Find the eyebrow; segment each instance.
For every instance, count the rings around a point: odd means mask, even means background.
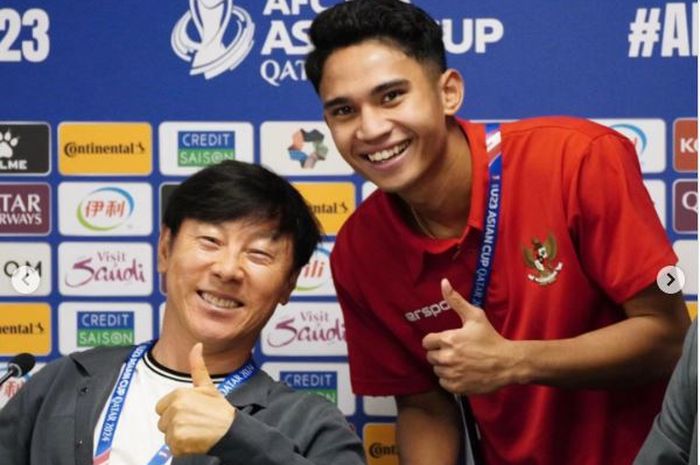
[[[406,85],[410,82],[406,79],[395,79],[378,85],[370,91],[370,95],[374,96],[382,93],[394,87]],[[333,107],[340,105],[349,103],[350,99],[346,97],[338,97],[324,102],[323,106],[324,110]]]

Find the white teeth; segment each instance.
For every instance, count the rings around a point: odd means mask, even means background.
[[[239,302],[233,300],[221,298],[205,292],[201,292],[200,294],[203,299],[207,302],[218,307],[225,308],[236,308],[240,306]]]
[[[367,158],[372,162],[379,162],[384,161],[393,157],[399,154],[408,147],[411,141],[406,141],[390,149],[386,149],[375,153],[367,154]]]

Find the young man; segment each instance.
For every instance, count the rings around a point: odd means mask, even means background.
[[[468,395],[481,437],[479,448],[487,465],[591,465],[631,463],[658,409],[666,379],[679,355],[688,319],[682,295],[664,295],[654,284],[658,270],[677,261],[645,190],[633,147],[621,134],[587,121],[568,118],[542,118],[488,127],[455,118],[463,97],[463,80],[456,70],[446,68],[441,28],[423,10],[397,0],[357,0],[336,5],[320,14],[309,29],[314,49],[307,58],[306,70],[322,101],[326,121],[342,156],[357,172],[380,188],[360,206],[339,232],[331,259],[338,299],[344,311],[353,388],[360,395],[394,395],[398,406],[397,435],[401,464],[454,464],[459,453],[460,415],[451,394]]]
[[[229,160],[200,171],[181,184],[169,199],[158,247],[158,268],[165,276],[167,298],[160,340],[137,347],[98,349],[72,354],[46,366],[0,411],[0,461],[4,465],[89,464],[134,465],[171,463],[176,464],[336,464],[357,465],[365,463],[361,444],[337,408],[318,396],[298,393],[273,380],[252,363],[251,353],[258,335],[278,304],[286,304],[302,267],[306,264],[320,238],[319,226],[300,194],[286,181],[262,167]],[[179,456],[195,454],[184,460]]]

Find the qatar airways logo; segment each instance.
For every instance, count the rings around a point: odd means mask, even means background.
[[[59,279],[60,291],[63,295],[116,296],[137,296],[150,295],[152,291],[153,274],[152,259],[152,249],[150,244],[116,243],[62,243],[59,247]]]
[[[47,235],[50,231],[50,188],[48,184],[18,183],[0,183],[0,234],[19,235]]]
[[[267,355],[307,355],[322,356],[343,355],[347,354],[345,327],[338,303],[322,303],[294,302],[278,308],[262,332],[262,350]]]

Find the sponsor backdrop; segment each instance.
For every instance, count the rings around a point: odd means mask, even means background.
[[[32,0],[0,4],[0,360],[6,361],[18,351],[32,351],[43,364],[65,353],[98,345],[129,344],[158,336],[164,296],[155,268],[155,248],[163,202],[182,178],[218,160],[234,159],[263,164],[293,181],[313,206],[328,235],[304,271],[290,304],[278,310],[264,331],[255,356],[271,373],[296,388],[320,394],[338,405],[365,440],[371,463],[397,463],[392,436],[394,405],[386,399],[355,398],[350,391],[342,317],[330,279],[328,260],[338,229],[372,188],[351,171],[340,157],[323,122],[321,108],[303,70],[310,19],[336,0],[221,0],[214,10],[204,11],[199,0],[157,3]],[[468,86],[462,116],[477,120],[506,120],[546,114],[571,114],[590,118],[622,132],[635,143],[647,185],[685,272],[687,301],[697,301],[697,89],[698,5],[689,1],[664,2],[659,0],[553,2],[532,0],[518,2],[415,0],[438,20],[444,31],[449,63],[463,73]],[[13,394],[21,382],[3,387],[0,403]]]

